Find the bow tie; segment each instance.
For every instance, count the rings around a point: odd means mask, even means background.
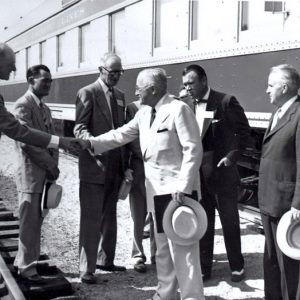
[[[195,99],[194,102],[196,104],[202,103],[206,103],[209,101],[205,99]]]

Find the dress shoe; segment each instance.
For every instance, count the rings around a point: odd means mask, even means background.
[[[21,279],[22,280],[27,282],[31,284],[44,284],[46,282],[45,278],[44,278],[37,274],[32,275],[28,276],[20,275]]]
[[[145,273],[147,270],[147,268],[145,264],[143,263],[145,262],[139,261],[138,262],[134,264],[134,270],[140,273]]]
[[[108,266],[102,265],[97,265],[96,267],[101,270],[111,272],[126,271],[126,268],[122,266],[112,265]]]
[[[234,282],[239,282],[245,278],[245,272],[243,268],[242,270],[238,271],[232,271],[231,276],[231,281]]]
[[[81,281],[82,283],[91,284],[95,284],[96,282],[96,278],[93,273],[89,272],[85,272],[81,277]]]

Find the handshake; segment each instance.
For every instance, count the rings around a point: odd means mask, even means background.
[[[77,153],[81,150],[90,149],[91,149],[91,144],[89,140],[84,140],[79,138],[65,137],[59,137],[59,148]]]

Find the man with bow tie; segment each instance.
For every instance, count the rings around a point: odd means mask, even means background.
[[[182,78],[184,86],[188,93],[194,100],[194,109],[199,128],[204,151],[202,163],[200,170],[202,199],[201,203],[206,211],[208,219],[208,227],[206,233],[200,242],[200,250],[201,264],[204,280],[210,279],[212,270],[214,241],[215,209],[218,210],[223,230],[225,245],[231,271],[231,281],[241,281],[244,277],[244,260],[241,250],[241,244],[239,220],[238,207],[238,194],[239,176],[236,164],[240,154],[241,150],[245,148],[249,140],[250,128],[243,109],[234,96],[227,95],[216,91],[209,87],[205,70],[200,65],[190,65],[183,70]]]

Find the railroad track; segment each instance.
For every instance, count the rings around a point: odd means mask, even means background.
[[[77,297],[72,295],[73,293],[72,287],[61,271],[54,265],[46,254],[41,255],[37,267],[38,272],[46,279],[44,284],[35,285],[21,279],[19,277],[13,263],[18,247],[19,222],[12,212],[6,209],[0,198],[0,299],[7,300],[30,300],[67,299],[71,300],[80,299]]]

